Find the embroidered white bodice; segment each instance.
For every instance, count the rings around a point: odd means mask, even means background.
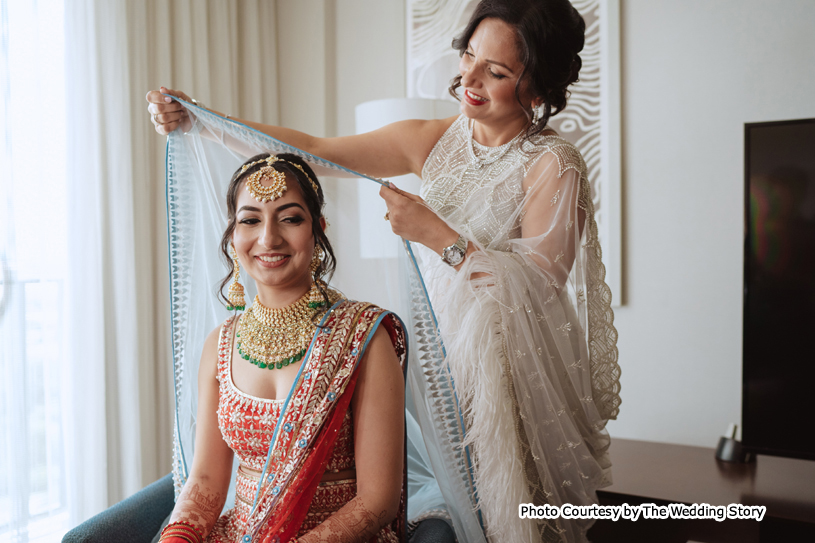
[[[440,216],[448,219],[464,205],[469,203],[474,193],[492,181],[503,177],[464,219],[462,227],[473,234],[479,243],[489,248],[509,251],[508,240],[521,237],[520,217],[516,212],[524,200],[523,178],[539,158],[548,152],[554,153],[558,160],[559,176],[568,169],[574,169],[580,174],[581,185],[585,185],[587,191],[581,190],[581,200],[591,195],[585,173],[586,167],[581,155],[572,144],[559,136],[552,135],[536,136],[522,143],[517,139],[510,143],[506,152],[501,152],[500,158],[489,158],[494,151],[490,148],[479,144],[472,139],[468,119],[462,115],[452,124],[435,145],[423,166],[421,196]],[[507,222],[512,219],[516,215],[515,224],[510,228],[506,228]]]

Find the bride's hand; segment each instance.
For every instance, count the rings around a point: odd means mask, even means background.
[[[168,94],[188,102],[192,101],[187,95],[182,92],[161,87],[160,90],[154,90],[147,93],[146,98],[149,104],[147,109],[151,116],[151,122],[154,124],[156,132],[162,135],[166,135],[173,131],[180,126],[183,132],[188,132],[192,126],[191,121],[187,112],[179,102],[173,100],[169,97],[162,94]]]
[[[445,248],[455,243],[459,235],[446,223],[418,196],[398,189],[395,185],[390,184],[380,187],[380,195],[386,202],[388,209],[388,217],[393,232],[406,240],[423,244],[439,254]]]

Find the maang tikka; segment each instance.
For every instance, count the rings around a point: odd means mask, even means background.
[[[230,247],[232,252],[233,266],[233,278],[228,291],[228,298],[229,304],[226,309],[230,311],[237,310],[245,310],[246,305],[245,298],[245,293],[243,285],[239,282],[240,276],[240,266],[237,252],[234,246],[234,244],[230,243]]]
[[[275,155],[270,155],[269,157],[262,159],[243,165],[241,169],[241,174],[251,167],[263,163],[267,164],[247,177],[246,184],[246,190],[259,202],[264,203],[269,201],[273,201],[281,197],[288,188],[286,182],[286,174],[275,169],[272,165],[276,162],[284,162],[300,170],[306,177],[309,181],[316,194],[319,194],[317,185],[299,164],[282,159]],[[263,180],[267,180],[270,184],[265,187],[262,183]]]

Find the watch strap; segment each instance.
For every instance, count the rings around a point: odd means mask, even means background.
[[[463,236],[459,235],[459,237],[454,244],[443,249],[441,259],[447,264],[451,266],[457,266],[465,259],[468,242]]]

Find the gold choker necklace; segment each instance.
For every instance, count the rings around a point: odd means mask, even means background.
[[[316,330],[315,315],[325,309],[326,303],[315,283],[303,297],[287,307],[277,309],[264,307],[256,296],[252,305],[241,317],[236,335],[238,351],[242,358],[261,368],[280,369],[301,360],[305,355]],[[333,295],[340,296],[335,291],[329,290],[329,299],[333,302]]]

